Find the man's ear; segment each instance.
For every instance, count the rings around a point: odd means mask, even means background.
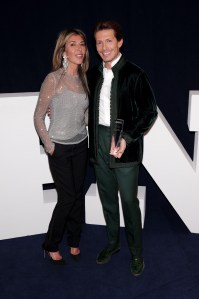
[[[123,39],[121,39],[118,43],[119,48],[121,48],[121,47],[123,44]]]

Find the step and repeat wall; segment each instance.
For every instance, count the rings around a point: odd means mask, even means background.
[[[55,189],[43,190],[43,185],[48,184],[53,182],[48,165],[47,156],[41,145],[33,124],[33,115],[38,96],[37,92],[33,93],[22,93],[0,94],[0,134],[1,138],[0,161],[0,239],[5,239],[30,235],[38,234],[46,232],[47,228],[57,196]],[[189,97],[187,100],[188,130],[195,132],[194,157],[191,159],[160,110],[158,108],[158,118],[151,130],[144,138],[144,154],[143,165],[191,232],[199,233],[199,223],[198,219],[199,203],[199,187],[198,154],[199,148],[198,144],[199,118],[199,91],[189,91]],[[85,219],[86,223],[96,225],[104,225],[104,220],[96,184],[92,183],[89,187],[85,197]],[[144,228],[144,222],[147,194],[147,186],[139,186],[138,193],[142,215],[142,224]],[[121,226],[125,225],[124,224],[121,212]],[[46,117],[47,126],[49,121]]]

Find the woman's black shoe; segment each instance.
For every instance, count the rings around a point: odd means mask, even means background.
[[[48,251],[44,250],[44,257],[45,259],[46,255],[48,256],[51,263],[55,265],[65,265],[66,263],[64,259],[63,258],[59,260],[54,260],[50,255]]]
[[[75,261],[78,262],[80,259],[80,255],[81,257],[80,253],[75,255],[75,254],[70,253],[71,258]]]

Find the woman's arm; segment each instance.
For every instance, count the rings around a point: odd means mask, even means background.
[[[55,84],[55,79],[52,73],[48,75],[47,75],[41,87],[37,104],[35,109],[34,116],[34,122],[35,128],[44,146],[46,152],[52,154],[54,150],[54,144],[51,140],[48,133],[45,123],[45,119],[46,113],[51,101],[53,94],[54,96]]]

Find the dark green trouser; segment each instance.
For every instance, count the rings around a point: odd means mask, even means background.
[[[98,164],[95,164],[95,170],[97,182],[100,198],[102,205],[107,228],[109,244],[113,246],[119,244],[119,236],[120,226],[118,190],[119,190],[120,194],[127,237],[129,247],[131,254],[138,256],[142,256],[142,237],[141,214],[137,197],[139,165],[131,167],[111,168],[109,166],[109,161],[110,157],[109,153],[110,149],[110,131],[108,127],[99,126],[99,141],[98,160]]]

